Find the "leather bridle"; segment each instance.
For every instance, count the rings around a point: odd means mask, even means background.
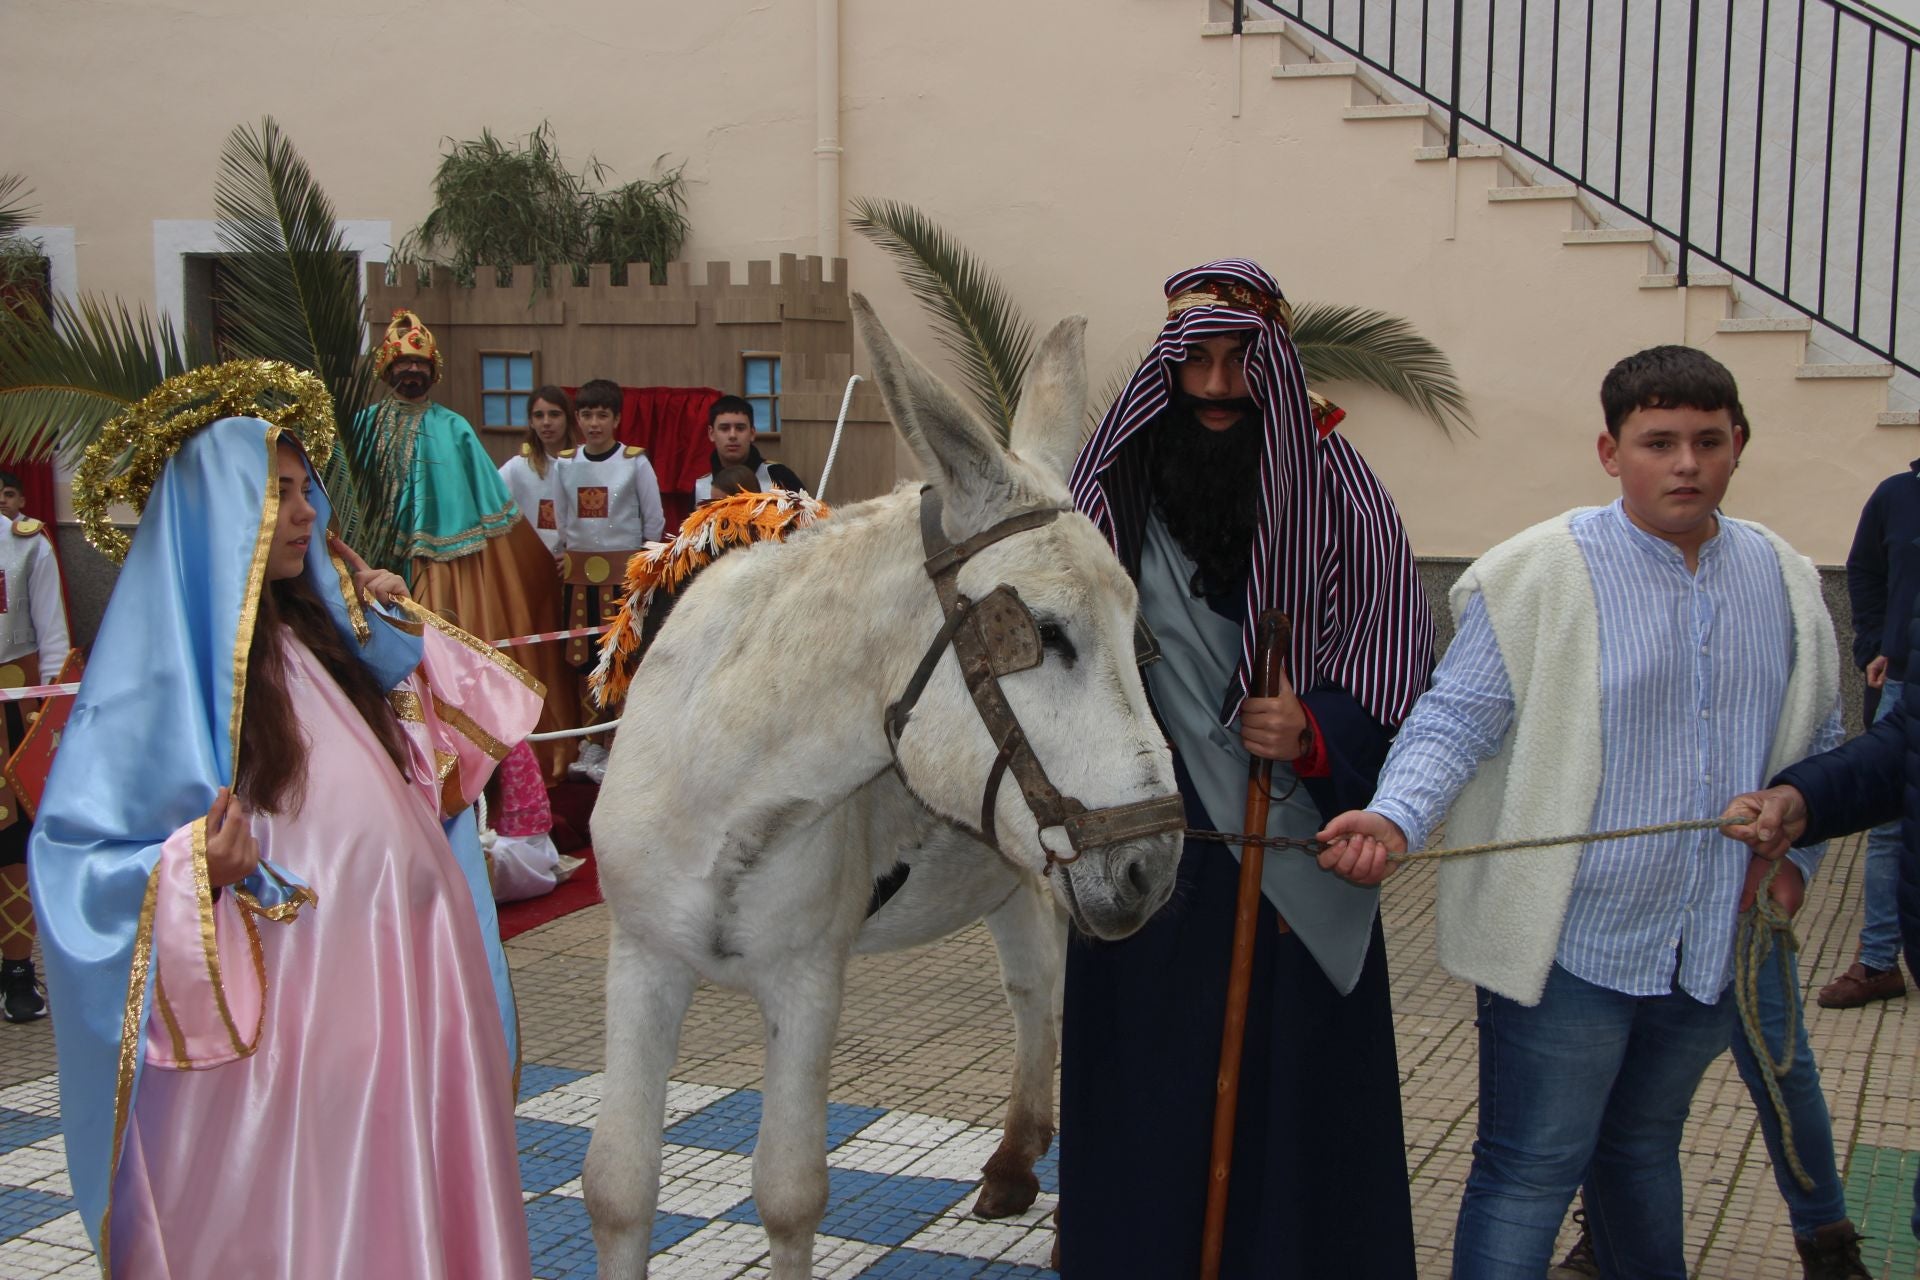
[[[1010,770],[1042,832],[1056,825],[1065,829],[1071,852],[1063,855],[1046,846],[1047,870],[1073,862],[1088,850],[1185,829],[1184,805],[1178,793],[1094,810],[1053,786],[999,683],[998,678],[1039,666],[1045,655],[1038,625],[1013,586],[1002,582],[977,602],[959,592],[956,581],[961,567],[977,553],[1012,535],[1046,526],[1061,514],[1060,508],[1040,508],[1013,515],[956,545],[947,540],[941,522],[942,503],[936,490],[926,486],[921,495],[920,524],[927,571],[934,584],[945,618],[901,696],[888,707],[883,724],[896,769],[904,777],[897,746],[916,704],[946,649],[952,648],[972,700],[998,752],[985,782],[978,835],[998,849],[994,804],[1003,778]]]

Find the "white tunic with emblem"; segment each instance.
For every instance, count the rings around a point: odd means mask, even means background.
[[[613,453],[599,460],[588,457],[583,449],[566,450],[556,462],[559,490],[559,545],[560,550],[629,552],[661,537],[665,526],[657,479],[643,449],[636,446],[616,447]]]
[[[41,522],[24,518],[9,522],[8,534],[0,535],[0,666],[9,666],[37,653],[41,681],[54,681],[67,657],[69,642],[58,564]]]
[[[562,550],[559,524],[559,459],[549,459],[545,476],[537,475],[531,464],[532,444],[523,444],[521,453],[509,459],[499,467],[499,472],[522,515],[534,528],[549,552]]]

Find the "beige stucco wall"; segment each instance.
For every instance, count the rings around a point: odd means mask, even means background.
[[[1379,395],[1328,387],[1352,411],[1346,429],[1389,481],[1424,555],[1473,555],[1528,522],[1612,492],[1593,455],[1599,378],[1614,358],[1652,342],[1694,340],[1723,355],[1741,379],[1758,432],[1728,507],[1774,525],[1821,562],[1843,558],[1859,505],[1874,482],[1918,453],[1915,428],[1877,426],[1885,385],[1796,380],[1800,336],[1715,333],[1724,292],[1639,289],[1643,246],[1563,246],[1572,215],[1565,202],[1488,204],[1483,189],[1500,180],[1489,162],[1414,163],[1419,121],[1343,121],[1347,81],[1269,79],[1274,37],[1245,41],[1243,115],[1234,119],[1231,43],[1200,37],[1201,0],[1110,0],[1073,6],[999,0],[944,6],[841,0],[843,196],[893,196],[920,205],[998,271],[1036,323],[1085,311],[1096,388],[1142,348],[1159,322],[1159,280],[1174,269],[1229,253],[1261,259],[1296,298],[1346,301],[1402,313],[1450,352],[1472,397],[1479,434],[1449,438]],[[687,163],[694,234],[684,253],[695,262],[815,252],[814,6],[801,0],[478,5],[426,0],[405,6],[210,0],[179,4],[14,0],[0,47],[0,114],[10,122],[4,167],[33,182],[43,224],[74,227],[79,286],[153,301],[155,219],[209,219],[219,146],[232,125],[272,112],[306,155],[346,219],[390,220],[396,236],[422,216],[441,138],[521,132],[547,118],[570,156],[594,154],[630,178],[662,154]],[[884,258],[847,233],[851,277],[908,342],[932,354],[927,329]]]

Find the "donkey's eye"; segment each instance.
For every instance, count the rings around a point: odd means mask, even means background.
[[[1077,657],[1077,652],[1062,626],[1053,622],[1039,622],[1038,631],[1043,648],[1056,654],[1070,667]]]

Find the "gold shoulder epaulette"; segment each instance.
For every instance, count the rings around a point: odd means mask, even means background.
[[[15,536],[23,537],[36,536],[43,532],[45,527],[43,522],[34,518],[23,517],[13,522],[12,530]]]
[[[632,459],[643,455],[646,451],[643,446],[637,446],[629,445],[624,448],[623,455],[625,458]]]
[[[561,450],[558,456],[564,458],[573,458],[576,453],[576,448],[571,447]]]

